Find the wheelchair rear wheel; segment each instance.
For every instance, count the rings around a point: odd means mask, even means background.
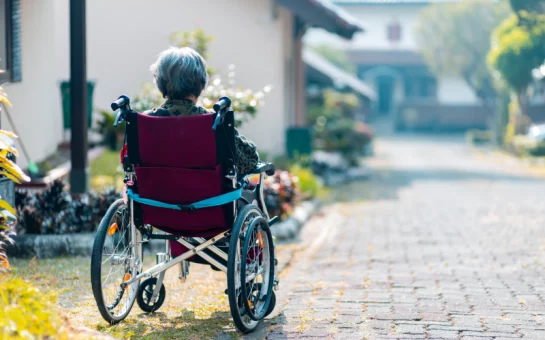
[[[127,281],[140,273],[142,254],[139,244],[139,231],[131,227],[129,207],[121,199],[113,202],[100,224],[94,242],[91,260],[91,279],[93,294],[102,317],[112,325],[124,320],[129,313],[135,301],[139,286],[138,280],[125,288],[121,288],[120,284]]]
[[[231,234],[228,258],[227,275],[228,295],[231,313],[236,326],[242,333],[248,333],[255,330],[268,311],[272,294],[272,289],[274,277],[274,250],[272,237],[267,223],[258,207],[254,205],[246,205],[239,213]]]

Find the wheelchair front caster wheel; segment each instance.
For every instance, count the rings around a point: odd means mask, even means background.
[[[271,296],[269,305],[266,312],[265,311],[264,317],[266,317],[271,314],[275,307],[276,303],[276,295],[274,291],[275,290],[271,290]],[[261,283],[257,283],[254,289],[259,291],[260,289],[261,291]]]
[[[153,277],[147,279],[143,281],[139,287],[137,295],[137,302],[139,307],[144,311],[150,313],[157,311],[161,307],[165,300],[166,296],[166,290],[164,284],[162,285],[158,295],[155,299],[155,301],[151,301],[153,294],[155,288],[157,284],[157,278]]]

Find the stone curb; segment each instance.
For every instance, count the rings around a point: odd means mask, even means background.
[[[56,235],[26,235],[15,237],[15,244],[7,247],[7,253],[9,257],[23,258],[36,257],[41,259],[68,256],[84,256],[88,257],[91,255],[95,233],[80,233],[76,234]],[[155,240],[144,245],[145,251],[160,252],[164,251],[164,240]]]
[[[25,235],[14,237],[15,244],[8,246],[7,251],[8,256],[17,258],[30,257],[36,257],[41,259],[65,256],[85,256],[90,257],[95,235],[94,233],[79,233],[77,234],[55,235]],[[303,224],[307,222],[320,205],[319,200],[312,200],[303,202],[295,208],[293,213],[289,218],[274,225],[271,229],[274,236],[279,240],[285,240],[295,237]],[[164,251],[164,240],[154,240],[145,245],[145,250],[154,253]]]
[[[291,239],[297,236],[300,229],[312,216],[319,208],[322,202],[318,199],[313,199],[315,200],[305,201],[298,205],[294,210],[291,216],[284,220],[285,221],[278,222],[271,227],[271,231],[274,237],[278,240],[284,240]]]

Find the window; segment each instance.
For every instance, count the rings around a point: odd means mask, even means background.
[[[401,39],[401,26],[399,22],[395,21],[391,23],[390,23],[387,28],[387,37],[390,42],[399,42]]]
[[[410,77],[406,77],[404,82],[405,98],[435,98],[437,90],[436,79],[432,77],[426,76],[414,76]]]
[[[21,80],[21,60],[20,37],[20,0],[0,0],[0,37],[4,37],[0,41],[0,84],[7,82],[16,82]]]

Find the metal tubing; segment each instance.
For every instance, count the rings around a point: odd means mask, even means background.
[[[199,252],[211,245],[224,238],[229,231],[224,231],[226,232],[221,233],[202,244],[194,248],[171,260],[165,263],[157,265],[146,271],[132,278],[128,281],[121,284],[122,289],[123,288],[140,279],[146,277],[152,277],[189,258],[195,255]]]

